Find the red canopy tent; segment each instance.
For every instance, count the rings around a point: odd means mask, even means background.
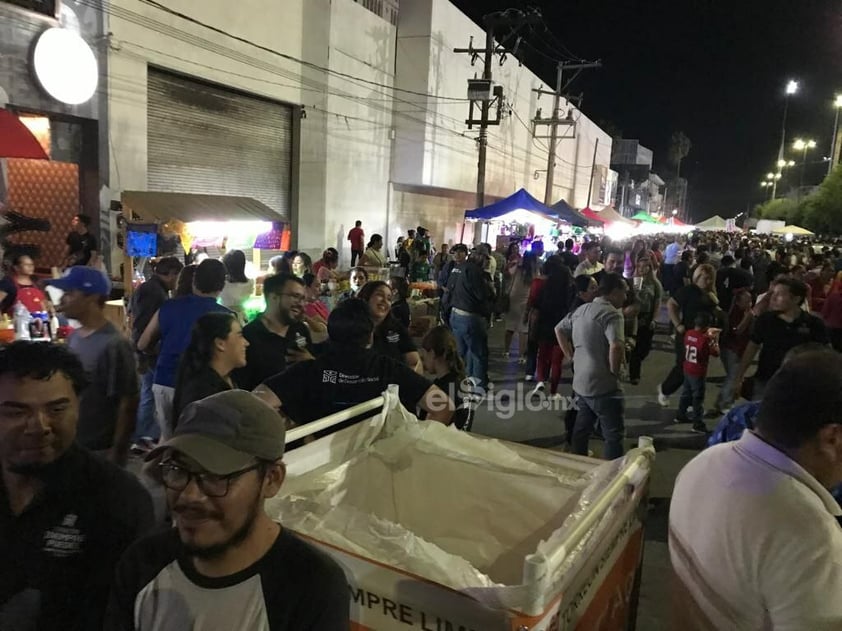
[[[596,221],[602,224],[608,223],[609,220],[603,217],[601,217],[599,213],[587,207],[578,212],[586,217],[594,221]]]
[[[48,160],[49,158],[37,139],[18,117],[11,111],[4,109],[0,109],[0,158],[22,158]]]

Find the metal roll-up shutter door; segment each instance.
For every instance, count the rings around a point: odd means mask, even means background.
[[[279,220],[289,221],[291,214],[292,107],[235,92],[154,69],[148,68],[148,190],[153,191],[214,194],[253,197],[278,212]]]

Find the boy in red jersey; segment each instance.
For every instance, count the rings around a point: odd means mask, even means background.
[[[699,313],[694,322],[694,328],[686,332],[684,337],[685,359],[683,364],[684,382],[675,423],[684,423],[692,420],[693,424],[692,430],[697,433],[707,433],[707,429],[703,421],[703,406],[705,394],[705,382],[710,356],[719,356],[719,350],[717,336],[718,330],[710,328],[711,319],[708,313]],[[692,405],[692,419],[687,418],[688,408]]]

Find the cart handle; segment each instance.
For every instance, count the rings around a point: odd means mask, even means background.
[[[354,406],[331,415],[292,429],[286,432],[285,442],[288,444],[339,424],[357,416],[375,410],[384,406],[387,400],[385,396],[380,396],[376,398]]]
[[[551,580],[550,567],[554,570],[560,567],[571,550],[575,549],[596,523],[603,518],[603,513],[625,489],[628,484],[636,485],[651,468],[651,462],[655,454],[652,437],[640,437],[636,456],[624,466],[623,470],[601,494],[594,504],[572,529],[565,542],[548,555],[538,554],[528,555],[525,560],[524,577],[526,584]]]

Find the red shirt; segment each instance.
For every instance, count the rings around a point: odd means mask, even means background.
[[[355,227],[350,230],[348,235],[348,239],[351,243],[352,250],[359,251],[364,251],[364,233],[363,228]]]
[[[707,332],[694,329],[685,332],[684,340],[685,352],[685,360],[683,366],[684,374],[689,376],[700,377],[704,378],[706,375],[710,356],[719,356],[719,351],[713,339],[708,336]]]

